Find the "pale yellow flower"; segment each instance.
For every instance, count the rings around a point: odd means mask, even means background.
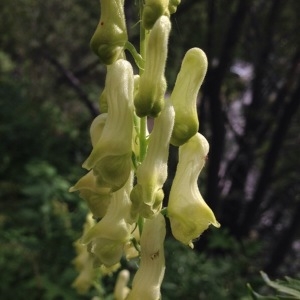
[[[207,70],[207,59],[205,54],[200,48],[191,48],[186,54],[182,62],[180,72],[178,73],[175,85],[171,95],[171,100],[175,110],[175,122],[171,140],[171,143],[175,146],[179,146],[183,144],[198,132],[199,126],[197,111],[197,96]]]
[[[140,266],[133,280],[132,288],[126,300],[159,300],[161,295],[160,290],[161,284],[164,276],[165,268],[164,245],[164,241],[166,233],[164,218],[160,213],[153,218],[145,221],[141,238],[141,255]]]
[[[203,199],[197,185],[197,179],[205,163],[209,148],[209,144],[203,135],[198,133],[185,144],[179,148],[179,160],[174,180],[171,188],[168,207],[168,215],[170,219],[172,233],[175,238],[184,244],[194,247],[192,241],[200,236],[212,223],[216,228],[220,226],[215,217],[212,211]]]
[[[88,245],[89,251],[96,257],[95,264],[99,265],[103,264],[107,267],[111,267],[119,262],[123,254],[124,245],[130,241],[131,237],[131,233],[134,227],[133,221],[130,217],[130,211],[131,203],[129,197],[129,190],[132,185],[131,180],[131,176],[127,183],[123,188],[112,194],[112,198],[105,215],[100,221],[87,232],[83,235],[81,242],[86,245]]]
[[[132,209],[132,215],[135,216],[139,214],[143,217],[148,218],[156,214],[161,210],[164,193],[162,188],[167,178],[167,168],[169,148],[169,144],[174,122],[174,111],[168,99],[164,108],[159,117],[154,120],[154,126],[149,139],[149,143],[147,153],[144,160],[137,170],[137,182],[132,191],[130,197],[133,204]]]
[[[144,71],[139,80],[139,90],[134,100],[134,104],[136,109],[136,114],[140,117],[148,116],[149,115],[154,117],[158,116],[162,109],[164,104],[164,96],[167,86],[164,74],[168,48],[168,40],[171,28],[171,24],[169,18],[165,16],[161,16],[154,25],[149,35],[146,51],[145,64]]]
[[[134,81],[133,72],[131,64],[127,61],[121,59],[108,67],[105,89],[108,103],[108,111],[106,121],[101,135],[94,147],[90,155],[82,166],[88,170],[92,169],[96,179],[97,185],[102,188],[108,188],[113,192],[121,188],[126,182],[129,176],[131,169],[132,144],[133,126],[133,93]]]

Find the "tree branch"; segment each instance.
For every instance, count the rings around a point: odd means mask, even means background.
[[[86,106],[90,113],[92,117],[92,118],[96,117],[99,113],[87,95],[81,87],[79,79],[69,70],[64,67],[58,60],[49,53],[43,50],[44,56],[62,75],[70,86],[72,87],[77,94],[82,103]]]

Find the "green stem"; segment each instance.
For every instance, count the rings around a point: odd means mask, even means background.
[[[142,117],[144,118],[140,118],[140,133],[139,137],[140,147],[140,161],[141,163],[144,159],[146,155],[147,151],[147,117]]]
[[[144,117],[140,119],[140,131],[139,135],[140,149],[140,161],[141,163],[144,159],[147,151],[147,117]],[[146,32],[142,25],[142,22],[140,22],[140,56],[142,57],[143,61],[145,61],[146,43]],[[139,4],[140,6],[140,18],[142,17],[144,4],[142,0],[140,0]],[[139,72],[140,76],[142,75],[144,70],[140,68]]]

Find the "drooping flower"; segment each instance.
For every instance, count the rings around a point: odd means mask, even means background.
[[[86,201],[88,206],[92,213],[94,218],[102,218],[105,214],[107,210],[109,204],[111,200],[111,195],[108,188],[102,188],[98,186],[96,182],[96,178],[91,170],[85,175],[81,178],[79,180],[73,187],[71,187],[69,191],[72,192],[79,191],[79,196]]]
[[[109,188],[111,192],[117,191],[125,184],[129,176],[131,169],[132,143],[133,121],[133,94],[134,80],[132,66],[128,61],[121,59],[108,67],[105,89],[108,105],[108,109],[107,118],[101,136],[95,145],[90,155],[82,166],[88,170],[92,169],[98,186],[104,188]]]
[[[184,244],[194,247],[192,241],[200,236],[212,223],[216,228],[220,226],[211,210],[202,197],[197,185],[197,179],[204,165],[209,149],[209,145],[204,136],[199,133],[197,133],[186,143],[179,148],[179,160],[174,180],[171,188],[168,207],[168,215],[170,219],[172,233],[175,238]]]
[[[160,289],[165,270],[164,244],[165,234],[166,236],[165,219],[160,213],[153,218],[145,221],[141,238],[141,255],[140,266],[133,280],[132,288],[126,300],[135,300],[139,299],[148,300],[159,300],[161,295],[160,293]]]
[[[154,120],[154,126],[149,139],[149,143],[147,153],[144,160],[137,170],[137,182],[132,191],[130,197],[133,204],[131,213],[135,217],[138,213],[143,217],[148,218],[156,214],[161,210],[162,202],[164,195],[162,188],[167,178],[167,168],[169,148],[169,144],[174,122],[174,110],[167,99],[165,106],[159,117]]]
[[[101,10],[101,17],[95,32],[92,38],[90,43],[91,47],[94,52],[100,59],[104,64],[109,65],[115,62],[120,56],[123,51],[125,44],[128,39],[125,20],[124,7],[124,0],[100,0]]]
[[[134,103],[136,109],[136,113],[139,117],[150,116],[157,117],[163,108],[165,91],[167,86],[164,74],[168,48],[168,40],[171,28],[171,24],[169,18],[165,16],[161,16],[155,23],[150,33],[146,50],[145,64],[144,71],[139,80],[139,89],[137,95],[135,96]]]
[[[130,211],[131,203],[129,197],[129,191],[132,185],[132,177],[131,175],[127,183],[123,188],[112,194],[112,198],[105,215],[100,221],[87,232],[84,235],[81,240],[82,244],[88,245],[89,252],[94,255],[96,259],[94,264],[99,265],[103,264],[107,267],[111,267],[119,262],[123,254],[124,245],[130,241],[131,237],[131,233],[134,225],[132,225],[133,221],[130,217]]]
[[[186,54],[182,62],[181,68],[178,74],[174,88],[171,95],[171,100],[175,110],[175,122],[171,140],[171,143],[175,146],[180,146],[186,142],[198,132],[199,126],[197,111],[197,95],[207,70],[207,59],[205,54],[200,48],[191,48]]]

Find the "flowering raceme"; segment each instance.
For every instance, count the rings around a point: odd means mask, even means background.
[[[184,244],[189,245],[193,247],[192,241],[200,236],[203,232],[211,224],[218,228],[220,225],[216,220],[212,211],[203,199],[197,185],[197,179],[204,165],[209,149],[209,145],[204,136],[198,133],[185,144],[179,148],[179,160],[174,180],[171,188],[168,207],[168,213],[170,220],[172,232],[175,238]]]
[[[82,166],[89,171],[69,190],[78,192],[86,202],[94,218],[85,229],[82,238],[75,244],[79,254],[75,262],[81,273],[75,282],[76,288],[82,293],[88,290],[96,273],[92,271],[92,266],[97,267],[118,268],[122,258],[128,260],[138,257],[138,269],[133,279],[131,287],[127,285],[131,276],[127,270],[120,271],[114,291],[114,299],[119,300],[161,300],[161,286],[165,270],[164,241],[166,234],[165,217],[169,218],[173,236],[182,243],[193,247],[193,240],[197,238],[211,225],[220,226],[212,211],[203,199],[197,185],[197,180],[205,163],[209,148],[208,141],[199,132],[199,122],[197,114],[197,96],[207,70],[207,60],[203,51],[198,48],[191,48],[185,55],[170,98],[166,95],[167,85],[165,70],[168,51],[168,41],[171,29],[170,14],[175,13],[181,0],[153,0],[137,1],[140,6],[140,54],[128,40],[124,11],[124,0],[100,0],[101,8],[101,15],[99,23],[91,40],[91,48],[107,67],[105,86],[99,100],[101,114],[95,118],[90,127],[92,151]],[[165,196],[163,188],[168,176],[168,160],[170,144],[179,148],[179,160],[168,200],[163,202]],[[136,65],[135,69],[125,58],[124,50],[129,51]],[[152,131],[148,130],[148,117],[152,117],[154,125]],[[133,73],[138,69],[138,74]],[[167,207],[163,206],[166,201]]]

